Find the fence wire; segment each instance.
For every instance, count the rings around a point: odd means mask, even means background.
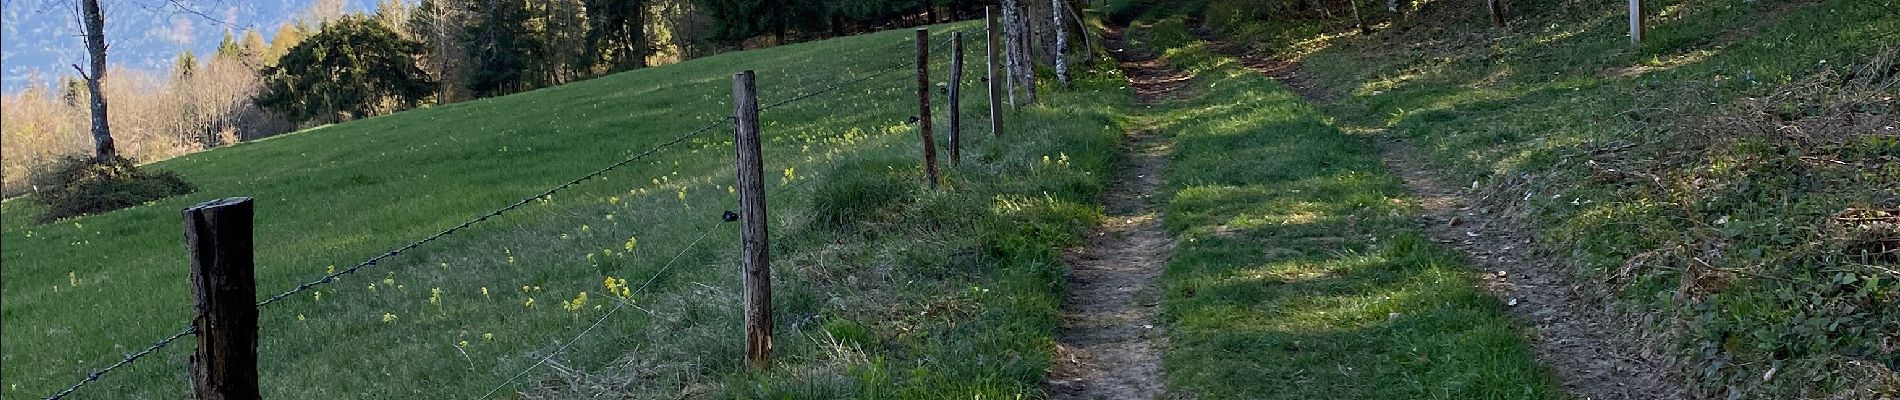
[[[196,333],[196,327],[192,326],[158,341],[145,349],[128,355],[119,361],[108,367],[88,374],[84,379],[67,388],[48,397],[49,400],[54,400],[63,398],[85,386],[100,379],[103,375],[168,346],[173,342],[181,338]]]
[[[531,202],[551,196],[559,192],[637,161],[734,121],[734,117],[724,117],[712,123],[679,136],[633,156],[553,187],[543,192],[520,200],[426,237],[395,248],[350,267],[298,285],[291,289],[258,302],[255,306],[261,309],[318,286],[328,284],[365,268],[376,266],[386,259],[454,234],[462,230],[517,209]],[[196,326],[191,326],[157,341],[143,350],[129,354],[108,367],[88,373],[82,380],[45,398],[49,400],[60,400],[112,372],[167,347],[183,337],[196,334]],[[865,76],[831,84],[825,87],[762,106],[762,112],[847,88],[913,66],[915,62],[907,61],[898,63]],[[931,46],[931,52],[935,53],[952,42],[955,35],[946,35],[944,40]],[[580,334],[585,335],[605,320],[604,316]],[[694,246],[713,231],[709,229],[693,242]],[[529,371],[523,371],[495,390],[500,389]],[[546,362],[548,358],[544,358],[528,369],[531,370]],[[566,349],[566,344],[548,357]],[[902,44],[914,46],[914,39]],[[626,302],[621,302],[614,310],[618,310]],[[641,289],[652,283],[651,278]],[[674,264],[670,261],[665,268],[669,268]],[[483,398],[494,395],[493,390]]]
[[[620,299],[615,306],[571,339],[567,341],[550,353],[540,358],[533,364],[512,376],[483,395],[480,399],[488,399],[523,376],[544,364],[565,351],[585,337],[620,310],[633,301],[631,297],[642,293],[676,264],[685,255],[698,246],[700,242],[717,230],[708,226],[702,233],[679,252],[637,288],[626,298]],[[732,222],[722,219],[721,222]]]

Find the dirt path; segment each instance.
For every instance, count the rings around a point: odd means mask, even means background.
[[[1431,174],[1428,159],[1404,142],[1387,139],[1380,144],[1388,168],[1399,174],[1421,203],[1426,230],[1435,241],[1457,247],[1480,270],[1485,288],[1505,302],[1514,316],[1534,329],[1532,341],[1540,361],[1551,368],[1565,389],[1583,400],[1666,400],[1686,398],[1686,392],[1667,354],[1657,350],[1660,340],[1648,337],[1641,321],[1612,309],[1592,285],[1579,281],[1568,266],[1530,252],[1536,246],[1531,237],[1493,213],[1474,206],[1458,185],[1447,185]],[[1242,46],[1221,43],[1204,31],[1197,31],[1214,49],[1241,60],[1245,66],[1277,79],[1312,103],[1331,100],[1300,76],[1297,63],[1255,57]]]
[[[1069,250],[1063,258],[1070,271],[1055,362],[1047,383],[1051,399],[1155,399],[1166,392],[1161,373],[1161,354],[1165,346],[1165,334],[1153,321],[1161,297],[1156,282],[1173,252],[1174,240],[1161,226],[1161,215],[1152,199],[1161,186],[1171,147],[1170,139],[1147,129],[1130,131],[1114,163],[1114,178],[1104,195],[1105,223],[1090,234],[1082,247]],[[1144,104],[1150,105],[1175,95],[1188,79],[1186,74],[1168,67],[1149,52],[1127,48],[1119,29],[1108,34],[1108,43]]]

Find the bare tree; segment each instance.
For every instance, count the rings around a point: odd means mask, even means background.
[[[79,0],[78,9],[84,32],[84,38],[90,62],[90,73],[76,64],[72,66],[85,81],[90,94],[91,132],[94,142],[94,162],[104,162],[118,156],[107,118],[108,110],[107,100],[103,94],[103,83],[107,74],[106,49],[103,32],[104,16],[97,0]]]
[[[89,60],[89,69],[83,68],[76,64],[72,65],[85,82],[90,95],[89,102],[91,117],[91,134],[94,140],[94,162],[104,162],[118,156],[117,148],[111,131],[108,115],[108,103],[103,91],[107,73],[107,46],[104,35],[104,14],[98,0],[76,0],[74,5],[82,26],[83,36]],[[184,6],[180,0],[164,0],[163,4],[175,7],[178,12],[192,14],[220,24],[226,23]]]

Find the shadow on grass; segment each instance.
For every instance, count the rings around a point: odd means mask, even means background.
[[[1547,371],[1536,363],[1523,339],[1524,331],[1506,316],[1501,303],[1477,290],[1472,272],[1453,255],[1423,237],[1414,220],[1416,210],[1397,178],[1385,170],[1370,138],[1345,134],[1279,84],[1213,55],[1178,32],[1157,32],[1157,45],[1170,49],[1170,61],[1199,75],[1193,84],[1206,91],[1200,99],[1162,104],[1149,115],[1160,131],[1173,133],[1176,144],[1168,179],[1167,227],[1178,235],[1176,253],[1164,276],[1166,294],[1163,321],[1170,329],[1166,367],[1173,389],[1207,399],[1422,398],[1489,399],[1561,398],[1562,394]],[[1185,29],[1165,20],[1155,28],[1164,31]]]

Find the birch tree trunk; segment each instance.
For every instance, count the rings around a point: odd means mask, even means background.
[[[1035,58],[1033,57],[1034,41],[1032,34],[1030,14],[1027,5],[1019,1],[1011,0],[1018,8],[1015,12],[1015,22],[1011,25],[1018,62],[1017,79],[1021,80],[1019,87],[1023,88],[1027,103],[1037,103],[1038,92],[1034,69]]]
[[[1052,55],[1057,76],[1059,82],[1066,86],[1070,83],[1067,67],[1066,52],[1066,38],[1067,34],[1064,22],[1064,5],[1063,0],[1051,0],[1052,6],[1051,13],[1055,47]]]
[[[86,46],[90,61],[90,73],[84,70],[79,71],[84,79],[90,95],[91,131],[95,144],[94,162],[105,162],[117,156],[116,149],[109,125],[107,100],[103,92],[103,83],[107,73],[106,48],[103,33],[103,13],[97,0],[80,0],[82,17],[84,24]],[[80,68],[75,64],[74,69]]]
[[[1017,0],[1002,0],[1001,10],[1002,14],[1002,23],[999,28],[1003,37],[1002,45],[1005,62],[1005,72],[1009,105],[1013,108],[1019,106],[1017,98],[1018,85],[1017,72],[1021,67],[1016,48],[1016,43],[1018,36],[1015,31],[1016,7]]]

